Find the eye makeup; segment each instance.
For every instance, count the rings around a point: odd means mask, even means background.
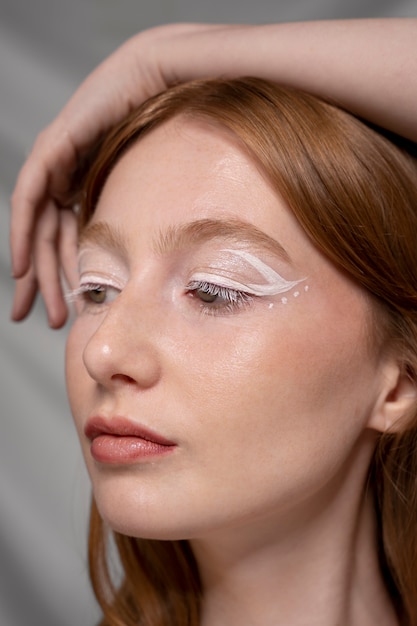
[[[247,293],[256,296],[272,296],[287,292],[305,280],[288,281],[257,257],[246,251],[240,250],[225,249],[221,252],[226,252],[242,258],[246,263],[254,268],[262,277],[266,283],[259,282],[241,283],[235,280],[219,275],[213,273],[199,272],[193,274],[193,281],[198,281],[210,283],[216,282],[225,288],[243,290]]]
[[[69,302],[77,301],[78,297],[93,291],[99,291],[103,292],[106,290],[120,291],[121,288],[115,281],[108,277],[91,275],[88,275],[81,278],[79,287],[72,290],[65,294],[65,299]]]
[[[105,250],[88,246],[83,248],[79,251],[78,262],[79,286],[66,294],[65,299],[69,302],[77,302],[81,300],[88,301],[89,297],[93,298],[94,294],[99,294],[104,303],[104,297],[122,290],[128,279],[128,274],[125,265],[112,254]],[[98,298],[94,301],[98,304]]]
[[[219,314],[236,311],[248,305],[255,297],[270,297],[281,294],[285,294],[294,288],[293,297],[297,298],[301,292],[295,289],[305,278],[297,280],[287,280],[270,266],[255,255],[245,250],[225,248],[219,251],[227,257],[209,265],[207,269],[192,272],[190,281],[185,286],[185,293],[199,303],[200,308],[212,314]],[[80,300],[86,307],[97,309],[99,304],[110,304],[120,292],[128,280],[128,273],[124,263],[106,251],[96,251],[86,247],[79,254],[80,286],[67,296],[68,300]],[[280,299],[283,304],[288,303],[288,298],[284,296]],[[237,278],[230,277],[230,273],[237,273]],[[304,286],[306,292],[309,286]],[[238,279],[242,274],[242,280]]]

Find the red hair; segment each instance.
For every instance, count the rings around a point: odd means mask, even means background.
[[[209,120],[227,128],[239,138],[285,201],[318,249],[369,293],[374,303],[375,341],[386,342],[399,358],[405,374],[415,383],[417,375],[417,168],[415,159],[408,151],[346,112],[313,96],[257,79],[198,81],[175,87],[149,100],[111,132],[102,145],[86,178],[80,215],[80,228],[87,223],[94,211],[105,181],[118,159],[145,133],[178,115]],[[113,533],[124,573],[119,587],[112,582],[107,563],[108,534],[93,502],[90,529],[90,570],[94,589],[104,613],[102,626],[196,626],[199,622],[202,591],[196,564],[188,542],[145,541]],[[381,549],[381,565],[394,601],[406,622],[412,626],[417,626],[417,407],[405,417],[401,432],[380,435],[370,473],[374,488]]]

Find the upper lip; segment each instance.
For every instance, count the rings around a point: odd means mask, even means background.
[[[106,434],[123,437],[123,436],[138,437],[160,445],[173,446],[176,444],[155,432],[141,425],[135,423],[124,417],[118,416],[108,418],[101,416],[94,416],[89,418],[85,426],[84,431],[86,437],[92,441],[97,437],[101,435]]]

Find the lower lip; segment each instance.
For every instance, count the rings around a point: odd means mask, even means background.
[[[138,437],[132,436],[119,436],[108,434],[103,434],[94,438],[91,444],[90,448],[92,456],[97,462],[108,464],[131,464],[157,457],[163,456],[169,454],[175,449],[175,445],[164,445]]]

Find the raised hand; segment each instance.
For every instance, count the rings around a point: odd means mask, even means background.
[[[38,288],[44,298],[51,327],[59,328],[65,322],[67,313],[60,280],[62,270],[71,284],[76,280],[76,231],[69,205],[72,175],[82,157],[102,134],[143,101],[174,83],[212,76],[255,75],[291,85],[331,99],[355,113],[413,139],[417,139],[417,115],[414,110],[417,91],[417,19],[381,19],[295,23],[258,26],[186,24],[167,25],[145,31],[130,39],[105,61],[87,78],[55,120],[39,136],[19,175],[12,198],[11,243],[13,273],[17,280],[12,319],[21,320],[29,313]]]

